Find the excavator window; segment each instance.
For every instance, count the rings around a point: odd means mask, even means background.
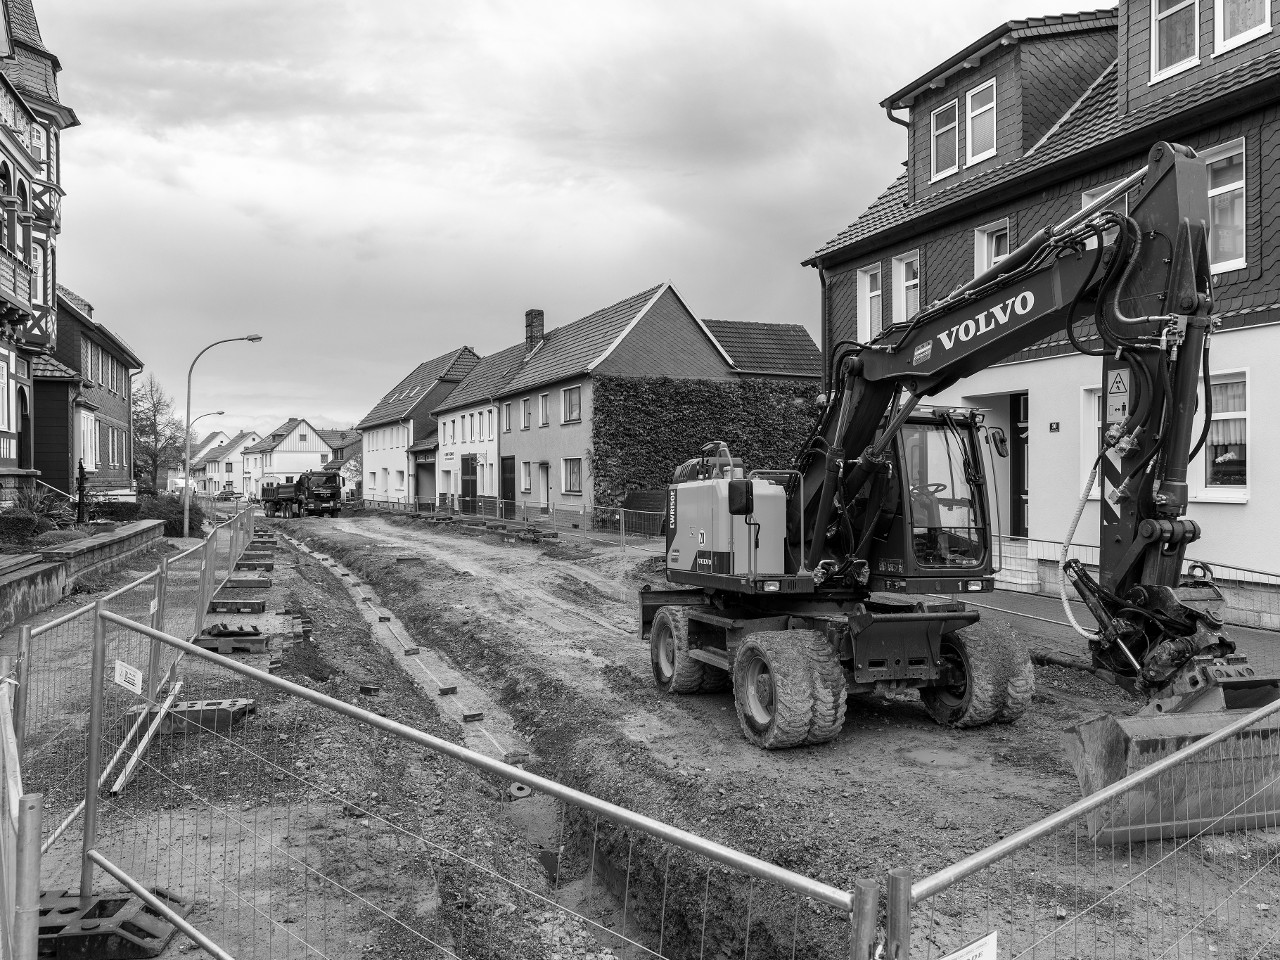
[[[977,495],[970,483],[965,471],[966,451],[960,447],[964,441],[961,434],[942,423],[907,423],[900,432],[908,491],[911,548],[918,563],[925,567],[975,567],[985,559],[985,539]]]

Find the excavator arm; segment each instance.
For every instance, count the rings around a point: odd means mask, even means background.
[[[1230,687],[1223,676],[1209,677],[1207,661],[1246,687],[1269,686],[1244,667],[1222,629],[1221,594],[1208,576],[1192,578],[1183,575],[1185,549],[1200,536],[1198,524],[1186,518],[1188,465],[1205,442],[1206,430],[1194,431],[1198,381],[1207,371],[1213,300],[1207,246],[1208,201],[1206,165],[1188,148],[1162,143],[1152,147],[1148,164],[1090,207],[1052,228],[1042,230],[990,270],[905,322],[889,326],[868,345],[844,341],[832,349],[832,394],[822,419],[796,460],[805,502],[788,516],[788,544],[796,567],[866,581],[866,570],[842,529],[849,529],[850,504],[860,492],[895,489],[893,484],[870,482],[892,468],[888,453],[896,435],[918,403],[1054,334],[1068,338],[1078,351],[1101,358],[1108,399],[1105,436],[1090,478],[1102,476],[1099,578],[1063,553],[1064,572],[1098,623],[1088,635],[1096,668],[1170,709],[1210,688]],[[1137,189],[1128,215],[1108,209],[1115,196]],[[876,502],[860,512],[865,523],[879,511]]]

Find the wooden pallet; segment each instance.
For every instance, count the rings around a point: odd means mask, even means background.
[[[241,600],[215,599],[209,604],[208,613],[232,613],[261,614],[265,612],[266,606],[266,600]]]
[[[256,636],[241,637],[223,636],[197,636],[193,642],[198,646],[225,655],[236,653],[259,654],[268,652],[269,635],[260,634]]]

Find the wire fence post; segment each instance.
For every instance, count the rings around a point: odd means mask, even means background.
[[[155,582],[155,591],[151,605],[151,629],[165,632],[165,601],[168,577],[168,557],[161,557]],[[161,653],[161,644],[157,639],[151,638],[148,662],[146,695],[148,700],[154,701],[157,695]]]
[[[621,507],[618,510],[621,553],[625,556],[626,550],[625,512]]]
[[[85,802],[83,817],[83,845],[79,894],[81,909],[88,909],[92,899],[93,863],[88,854],[95,848],[97,841],[98,801],[98,782],[100,774],[103,709],[103,695],[106,653],[106,622],[102,616],[105,609],[105,602],[99,598],[94,605],[94,635],[92,657],[88,735],[86,747]]]
[[[850,960],[871,960],[876,940],[877,916],[879,904],[879,887],[876,882],[868,880],[858,880],[855,885],[856,891],[853,911],[850,916]]]
[[[14,913],[13,936],[16,960],[37,960],[39,949],[41,862],[41,825],[44,797],[40,794],[26,794],[20,798],[16,854],[16,879],[14,895]]]
[[[887,905],[887,938],[885,956],[887,960],[908,960],[910,955],[911,911],[911,870],[907,868],[894,868],[889,871]]]
[[[20,627],[18,654],[16,666],[16,678],[17,686],[13,702],[13,716],[15,740],[19,757],[23,753],[25,745],[25,735],[28,693],[28,676],[31,654],[31,624],[26,624]]]

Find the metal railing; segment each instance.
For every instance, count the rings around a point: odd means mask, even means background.
[[[985,940],[988,958],[1073,958],[1101,956],[1262,958],[1280,955],[1280,925],[1270,913],[1280,898],[1280,844],[1273,831],[1280,823],[1280,701],[1243,715],[1225,727],[913,884],[908,869],[890,872],[887,957],[933,959]]]
[[[28,793],[24,788],[20,746],[14,720],[16,677],[11,656],[0,659],[3,684],[0,688],[0,955],[18,960],[36,960],[39,945],[40,839],[43,798],[39,793]]]

